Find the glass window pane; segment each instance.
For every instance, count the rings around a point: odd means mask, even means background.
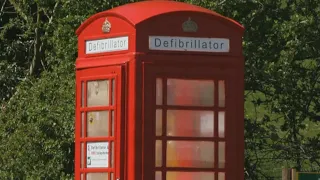
[[[167,82],[167,104],[170,105],[175,105],[196,106],[213,106],[214,104],[214,81],[210,80],[195,80],[173,79],[168,79]]]
[[[156,140],[155,155],[156,160],[155,161],[156,167],[161,167],[162,165],[162,141],[160,140]]]
[[[96,81],[88,81],[87,86],[87,105],[88,107],[95,106],[105,106],[109,105],[109,81],[107,80],[100,80]]]
[[[218,87],[219,99],[219,107],[224,107],[225,105],[225,82],[224,80],[220,80],[218,83]]]
[[[213,137],[214,133],[214,112],[212,111],[206,111],[186,110],[168,110],[167,113],[167,136],[171,136],[192,137]]]
[[[161,136],[162,134],[162,111],[161,109],[157,109],[156,112],[156,136]]]
[[[90,137],[105,136],[109,136],[109,111],[93,111],[87,113],[87,136]]]
[[[114,112],[112,109],[111,114],[111,136],[114,136],[114,125],[115,127],[114,120],[115,122],[114,116]]]
[[[166,161],[167,167],[186,167],[207,168],[213,168],[214,166],[214,143],[212,142],[200,141],[168,141],[167,144],[167,159]]]
[[[110,175],[110,180],[114,180],[114,173],[111,172]]]
[[[225,173],[219,172],[218,175],[218,180],[225,180]]]
[[[81,146],[80,150],[81,154],[80,165],[81,168],[84,168],[84,143],[80,143],[82,144],[79,146]]]
[[[82,174],[81,173],[80,178],[82,180],[84,179],[84,175]]]
[[[86,179],[89,180],[109,180],[108,175],[108,173],[87,173]]]
[[[163,95],[163,91],[162,93],[163,88],[162,84],[162,80],[161,78],[157,78],[156,81],[156,104],[158,105],[162,105]]]
[[[115,154],[114,147],[114,143],[112,140],[110,144],[111,148],[111,153],[110,151],[111,161],[110,166],[111,168],[114,167],[114,160]]]
[[[162,172],[160,171],[156,171],[155,176],[155,180],[162,180]]]
[[[219,157],[219,168],[225,168],[225,142],[219,142],[218,145],[219,148],[218,149],[219,155],[218,153]]]
[[[84,107],[84,82],[81,82],[81,107]]]
[[[112,84],[112,98],[111,96],[112,100],[112,105],[115,105],[115,88],[116,90],[115,83],[115,79],[113,79],[111,80]]]
[[[84,133],[85,135],[84,130],[84,126],[85,118],[83,117],[85,117],[83,112],[81,112],[81,132],[80,133],[81,137],[84,137]]]
[[[225,113],[226,112],[222,111],[218,113],[218,117],[219,121],[218,120],[219,126],[218,124],[219,130],[219,137],[225,137]]]
[[[181,180],[185,179],[190,180],[214,180],[214,173],[212,172],[175,172],[169,171],[166,176],[167,180]]]

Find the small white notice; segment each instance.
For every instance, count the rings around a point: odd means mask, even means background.
[[[87,146],[87,167],[90,168],[103,168],[108,167],[108,162],[109,148],[108,150],[109,143],[107,142],[93,142],[89,143],[88,141]]]
[[[124,36],[122,37],[117,37],[104,39],[92,40],[87,40],[86,42],[86,46],[85,48],[86,54],[92,54],[99,53],[110,52],[119,51],[128,50],[129,45],[129,41],[128,36]]]
[[[229,39],[223,38],[205,38],[185,37],[181,37],[161,36],[149,36],[149,49],[152,50],[157,50],[178,51],[184,51],[205,52],[229,52],[230,50]]]

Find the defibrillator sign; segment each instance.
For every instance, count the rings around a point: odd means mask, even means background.
[[[108,161],[109,151],[109,147],[108,149],[109,143],[107,142],[88,142],[87,145],[87,167],[90,168],[103,168],[108,167]]]

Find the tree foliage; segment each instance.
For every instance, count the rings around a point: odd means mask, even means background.
[[[88,0],[84,1],[72,0],[0,0],[0,153],[0,179],[72,179],[74,151],[73,146],[74,134],[74,64],[77,54],[76,37],[74,32],[81,23],[91,15],[130,2],[126,0],[111,1],[107,0]],[[246,30],[243,43],[246,60],[245,124],[246,148],[245,172],[247,180],[270,179],[280,179],[282,167],[294,167],[300,170],[320,171],[320,159],[319,127],[320,113],[320,24],[319,20],[320,8],[320,2],[309,0],[227,0],[179,0],[207,8],[234,19],[244,25]]]

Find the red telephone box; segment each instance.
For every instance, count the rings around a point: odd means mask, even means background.
[[[76,73],[75,174],[75,180],[217,180],[244,180],[244,59],[242,53],[242,39],[244,28],[236,22],[204,8],[184,3],[164,0],[162,1],[144,1],[125,5],[93,15],[81,25],[77,31],[78,39],[78,57],[76,63]]]

